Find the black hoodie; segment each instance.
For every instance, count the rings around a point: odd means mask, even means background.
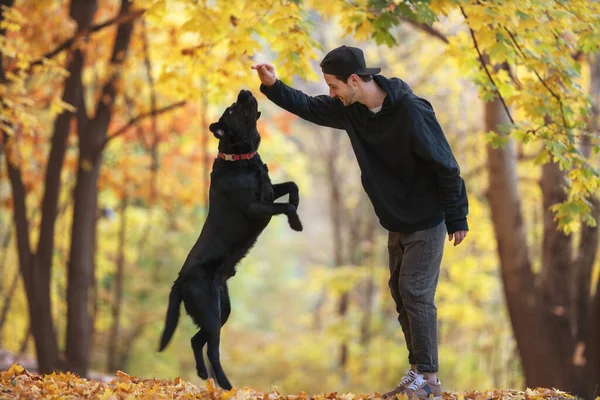
[[[362,184],[371,201],[382,226],[391,232],[413,232],[434,227],[445,219],[446,226],[449,233],[468,229],[466,217],[468,212],[468,201],[464,182],[460,175],[459,167],[429,102],[415,95],[405,82],[397,78],[389,79],[375,74],[374,81],[387,93],[380,112],[374,114],[363,104],[356,102],[347,107],[338,99],[325,95],[309,96],[278,81],[270,87],[261,84],[260,90],[277,105],[302,118],[319,125],[346,130],[360,166]]]

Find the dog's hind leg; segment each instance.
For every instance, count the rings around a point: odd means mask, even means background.
[[[221,321],[221,326],[223,326],[227,321],[230,315],[231,311],[231,305],[228,290],[227,284],[224,282],[220,288],[220,299]]]
[[[231,308],[227,285],[224,283],[220,288],[220,299],[221,321],[221,327],[225,324],[230,316]],[[216,374],[214,369],[210,363],[208,366],[208,376],[216,380],[217,380]],[[206,340],[202,344],[202,348],[206,344]]]
[[[208,337],[207,350],[207,355],[213,369],[215,373],[217,382],[218,382],[219,386],[226,390],[230,390],[232,387],[222,368],[220,361],[220,325],[218,328],[209,333]]]
[[[220,361],[220,329],[227,321],[231,312],[231,306],[227,284],[224,282],[219,289],[220,328],[214,330],[213,334],[208,336],[207,355],[211,365],[214,374],[217,381],[222,388],[228,390],[232,387],[222,368]]]
[[[198,376],[205,380],[210,376],[216,379],[216,375],[213,369],[211,368],[210,374],[205,365],[202,351],[208,340],[208,337],[202,329],[192,337],[191,342],[194,354]],[[223,326],[228,320],[231,310],[230,300],[226,283],[224,283],[220,288],[220,296],[221,326]]]
[[[191,340],[191,344],[193,351],[196,363],[196,368],[198,376],[205,381],[208,377],[207,369],[205,364],[202,350],[208,339],[208,338],[204,331],[201,329],[193,336]]]
[[[197,335],[197,339],[192,341],[192,345],[196,358],[198,375],[204,379],[206,368],[202,368],[201,362],[203,342],[207,341],[207,354],[211,365],[215,373],[216,380],[221,388],[228,390],[232,387],[221,366],[219,350],[220,342],[220,331],[222,322],[221,303],[221,291],[218,281],[212,279],[197,281],[195,285],[189,287],[189,293],[192,298],[192,302],[186,302],[186,307],[188,311],[201,330]],[[226,315],[230,306],[226,303]]]

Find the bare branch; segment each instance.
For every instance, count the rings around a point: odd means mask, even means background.
[[[515,124],[514,120],[503,97],[500,93],[497,85],[488,69],[487,64],[484,59],[483,55],[480,50],[479,45],[476,38],[473,29],[469,28],[469,29],[474,45],[479,57],[480,63],[484,69],[490,81],[494,85],[494,90],[502,104],[506,112],[509,119],[513,125]],[[468,20],[468,17],[464,10],[462,6],[460,8],[465,20]]]
[[[167,112],[185,105],[187,101],[180,101],[180,102],[172,104],[168,106],[139,115],[133,118],[124,126],[120,128],[106,138],[102,146],[103,149],[110,141],[123,134],[130,128],[134,126],[139,122],[147,118],[157,116]]]

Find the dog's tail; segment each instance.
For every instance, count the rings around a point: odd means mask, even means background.
[[[159,352],[165,349],[171,338],[177,326],[179,317],[180,305],[182,300],[179,282],[176,281],[173,285],[169,297],[169,301],[164,330],[162,336],[159,349]]]

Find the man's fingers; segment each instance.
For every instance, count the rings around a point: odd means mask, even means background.
[[[455,239],[454,246],[456,246],[460,244],[465,238],[467,234],[467,231],[460,231],[455,233]]]
[[[453,237],[453,233],[449,233],[448,236],[448,240],[451,241],[452,241]]]
[[[263,68],[263,67],[267,69],[265,70],[269,70],[273,68],[270,64],[264,63],[259,63],[251,66],[252,69],[258,70]]]
[[[460,243],[462,239],[461,238],[461,232],[456,232],[454,235],[454,241],[453,245],[456,246]]]

